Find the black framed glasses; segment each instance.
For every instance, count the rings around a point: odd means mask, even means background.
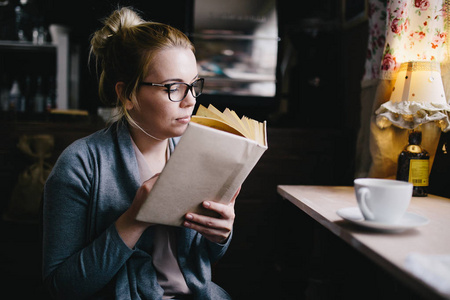
[[[193,97],[196,98],[202,94],[204,83],[204,78],[199,78],[190,84],[186,83],[178,83],[162,84],[146,82],[141,82],[140,85],[153,86],[165,87],[167,89],[169,100],[173,102],[179,102],[183,100],[186,96],[189,91],[191,91]]]

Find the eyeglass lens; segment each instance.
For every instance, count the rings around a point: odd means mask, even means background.
[[[196,98],[202,93],[203,85],[203,80],[198,80],[194,82],[193,81],[192,85],[189,85],[185,83],[177,83],[171,84],[171,86],[169,92],[169,96],[170,100],[175,101],[179,101],[183,100],[186,96],[189,90],[191,90],[192,95]]]

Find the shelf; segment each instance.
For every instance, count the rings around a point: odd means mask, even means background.
[[[205,34],[193,33],[189,35],[189,36],[195,39],[196,38],[208,40],[214,40],[212,39],[221,40],[267,40],[280,41],[280,38],[276,36],[269,36],[247,35],[241,35],[231,34],[227,35],[223,34]]]
[[[7,41],[9,40],[0,40],[0,50],[26,51],[43,52],[56,53],[57,47],[53,44],[49,43],[39,44],[35,44],[31,42]]]
[[[4,124],[9,123],[41,123],[66,122],[80,123],[90,122],[94,119],[100,119],[96,116],[91,116],[85,113],[84,114],[78,113],[79,114],[56,113],[51,113],[47,111],[39,113],[35,112],[28,112],[6,111],[0,111],[0,123]]]
[[[215,82],[219,81],[234,82],[248,83],[257,82],[265,82],[274,83],[276,82],[276,78],[274,76],[249,73],[243,73],[238,77],[233,77],[235,78],[229,77],[213,76],[207,75],[203,73],[200,72],[199,76],[204,78],[208,82]]]
[[[69,84],[71,83],[75,85],[73,81],[69,83],[70,62],[78,59],[77,54],[71,55],[69,47],[69,30],[62,26],[57,26],[57,33],[52,43],[36,44],[32,42],[26,42],[7,40],[0,40],[0,52],[2,52],[2,56],[0,58],[0,62],[8,60],[8,56],[13,56],[17,53],[20,54],[20,61],[23,58],[40,62],[40,56],[45,56],[49,55],[54,57],[56,65],[56,108],[61,109],[69,109]],[[39,56],[38,59],[27,55],[31,54]],[[77,108],[77,102],[73,104],[74,108]],[[31,67],[36,64],[32,63]]]
[[[256,77],[257,74],[248,74],[251,75],[255,75],[255,77],[241,78],[213,77],[205,77],[205,83],[204,92],[205,94],[220,95],[234,95],[238,96],[261,97],[274,97],[276,93],[276,82],[275,77],[273,80],[268,78],[265,79]]]

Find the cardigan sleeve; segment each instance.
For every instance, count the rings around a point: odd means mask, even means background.
[[[105,231],[88,243],[88,221],[92,197],[91,192],[93,188],[93,174],[94,170],[92,158],[89,154],[89,149],[84,141],[80,139],[63,152],[54,167],[46,183],[44,190],[43,217],[43,276],[45,284],[53,295],[57,298],[66,299],[81,299],[102,289],[114,276],[132,254],[133,250],[128,248],[123,242],[117,232],[114,224],[110,225]]]
[[[211,262],[214,263],[221,259],[223,257],[227,250],[231,242],[233,231],[225,242],[226,243],[216,243],[206,240],[208,248],[208,250]]]

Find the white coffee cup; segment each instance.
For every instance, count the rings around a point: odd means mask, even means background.
[[[405,213],[412,197],[412,191],[413,187],[412,183],[396,180],[372,178],[359,178],[354,180],[355,195],[356,195],[358,205],[365,219],[369,221],[391,224],[397,223]]]

